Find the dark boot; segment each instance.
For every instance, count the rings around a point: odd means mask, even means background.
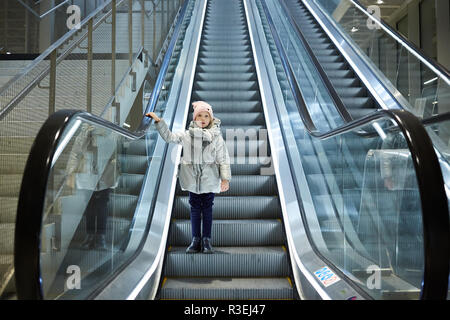
[[[211,245],[211,238],[205,237],[203,239],[203,253],[207,254],[211,254],[215,252],[214,251]]]
[[[99,250],[103,250],[105,251],[107,250],[106,243],[105,235],[104,234],[100,234],[96,236],[96,239],[95,248]]]
[[[186,250],[186,253],[190,254],[191,253],[197,253],[201,251],[201,239],[198,237],[193,237],[192,241],[190,245]]]
[[[94,248],[95,246],[95,235],[93,234],[88,234],[82,243],[81,242],[80,248],[84,250],[89,250]]]

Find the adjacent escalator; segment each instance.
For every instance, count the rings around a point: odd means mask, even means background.
[[[313,228],[321,231],[310,233],[317,248],[327,260],[352,278],[365,291],[376,299],[418,298],[420,294],[429,295],[428,290],[423,288],[428,273],[426,260],[431,251],[427,255],[427,228],[430,223],[424,198],[428,187],[423,188],[420,173],[415,163],[415,142],[428,144],[430,158],[435,156],[430,141],[419,121],[406,112],[372,112],[360,119],[348,122],[337,110],[339,98],[330,97],[334,89],[328,86],[334,85],[324,80],[314,68],[321,69],[316,63],[309,64],[310,59],[295,30],[286,18],[286,12],[271,2],[261,0],[257,3],[277,75],[279,85],[289,118],[285,125],[291,128],[297,148],[289,148],[292,158],[298,157],[301,163],[297,171],[299,185],[306,183],[308,187],[298,187],[304,190],[305,219]],[[443,186],[428,195],[433,198],[440,192],[439,200],[430,203],[441,203],[440,216],[443,222],[442,239],[446,237],[448,210]],[[377,288],[364,286],[366,271],[372,268],[380,270],[380,284]],[[408,141],[411,137],[397,121],[404,117],[404,126],[411,121],[415,131],[422,130],[423,141]],[[440,298],[446,291],[447,261],[441,260],[441,277]],[[442,183],[442,173],[437,173],[436,182]],[[433,166],[440,172],[436,157]],[[438,261],[440,254],[437,250],[436,255]],[[309,208],[312,202],[314,209]]]

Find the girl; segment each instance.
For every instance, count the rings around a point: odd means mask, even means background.
[[[220,120],[213,117],[213,109],[208,103],[201,101],[192,103],[194,110],[193,117],[188,130],[172,133],[163,119],[159,118],[155,113],[151,112],[145,115],[154,119],[158,132],[167,143],[177,143],[183,145],[183,156],[180,162],[179,176],[181,189],[189,192],[189,197],[192,238],[192,242],[185,252],[194,253],[202,251],[206,253],[214,253],[211,245],[212,211],[215,193],[224,192],[229,189],[229,180],[231,179],[230,160],[227,148],[220,131]],[[203,228],[200,227],[203,214]]]

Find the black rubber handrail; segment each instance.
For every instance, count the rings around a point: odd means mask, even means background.
[[[305,128],[310,135],[319,139],[325,139],[339,136],[346,133],[353,132],[357,129],[366,126],[376,120],[386,118],[395,122],[403,134],[410,151],[416,174],[421,199],[424,246],[424,271],[420,299],[443,299],[447,297],[450,251],[449,213],[443,178],[438,159],[431,140],[420,120],[411,113],[404,110],[379,110],[358,120],[354,120],[342,126],[327,132],[319,132],[313,122],[292,69],[273,23],[270,13],[264,0],[261,0],[262,5],[276,46],[299,112]]]
[[[18,299],[43,299],[40,262],[40,246],[42,223],[48,179],[52,169],[53,158],[67,128],[75,118],[82,118],[86,121],[101,127],[106,128],[118,134],[133,140],[141,139],[146,133],[151,123],[150,119],[144,116],[141,126],[134,132],[125,129],[115,124],[86,112],[77,110],[62,110],[54,113],[48,118],[39,131],[32,145],[23,175],[18,204],[14,241],[14,262],[16,286]],[[174,49],[185,14],[189,0],[185,0],[180,10],[177,22],[153,91],[150,99],[147,105],[146,112],[154,111],[156,106]]]

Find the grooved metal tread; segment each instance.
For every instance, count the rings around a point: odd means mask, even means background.
[[[258,246],[254,247],[215,247],[215,254],[185,254],[186,247],[173,247],[169,248],[166,265],[166,277],[177,277],[181,276],[200,277],[222,277],[226,276],[233,277],[249,277],[253,276],[256,269],[259,276],[270,277],[281,277],[289,275],[289,269],[287,253],[284,247],[276,246]],[[184,269],[176,268],[180,263],[184,265]]]
[[[217,300],[222,299],[236,299],[240,300],[253,299],[292,299],[292,292],[293,288],[291,280],[288,278],[221,278],[198,277],[200,278],[166,278],[163,283],[162,299],[213,299]]]

